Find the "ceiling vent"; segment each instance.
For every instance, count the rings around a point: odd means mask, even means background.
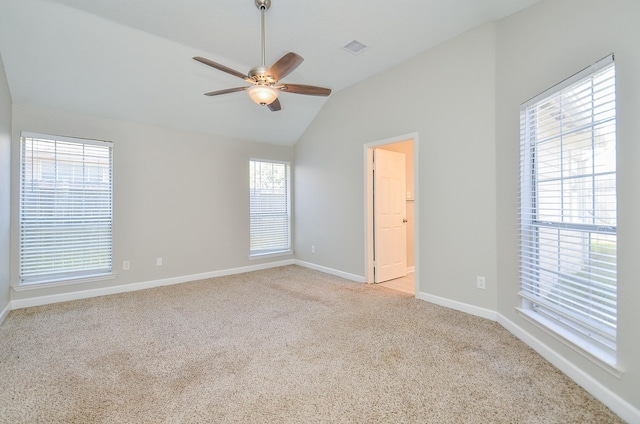
[[[364,45],[358,41],[354,40],[345,45],[343,48],[344,49],[349,52],[355,55],[358,55],[368,49],[368,46]]]

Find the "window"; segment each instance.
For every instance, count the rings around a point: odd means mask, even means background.
[[[521,241],[520,261],[522,312],[604,361],[613,365],[615,361],[617,317],[617,252],[616,134],[615,70],[611,55],[521,106],[521,209],[520,213]]]
[[[291,233],[290,228],[291,224],[290,207],[290,167],[289,163],[251,160],[250,165],[250,255],[255,256],[269,254],[291,252]]]
[[[22,133],[21,142],[20,244],[20,285],[93,277],[112,273],[112,143],[108,142],[26,133]]]

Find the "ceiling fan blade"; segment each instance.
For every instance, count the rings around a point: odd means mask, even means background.
[[[210,96],[215,96],[225,94],[247,90],[250,87],[234,87],[236,88],[232,88],[215,91],[206,93],[203,95]]]
[[[289,74],[294,70],[302,63],[304,59],[299,55],[293,52],[289,52],[272,65],[267,72],[267,75],[273,76],[276,82],[283,78]]]
[[[281,110],[281,105],[279,99],[276,98],[271,104],[267,105],[267,106],[271,112],[272,110],[273,112]]]
[[[298,94],[317,96],[329,96],[331,93],[331,89],[320,87],[308,85],[296,84],[282,84],[282,88],[278,88],[282,91]]]
[[[202,57],[197,56],[193,58],[193,59],[207,65],[224,72],[245,80],[248,79],[246,75],[240,72],[233,69],[217,63],[210,60]]]

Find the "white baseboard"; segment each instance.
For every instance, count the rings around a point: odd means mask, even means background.
[[[16,299],[11,302],[10,309],[16,309],[43,305],[61,302],[88,298],[100,296],[134,291],[169,285],[177,284],[211,278],[248,272],[289,265],[294,263],[293,259],[228,269],[157,280],[99,288],[52,295],[34,297],[25,299]]]
[[[417,292],[416,298],[445,307],[463,312],[473,315],[488,319],[494,321],[498,320],[496,311],[491,310],[456,301],[422,292]]]
[[[640,410],[635,407],[623,399],[564,357],[559,354],[550,347],[501,314],[497,314],[497,322],[533,349],[579,385],[607,406],[624,420],[630,423],[640,423]]]
[[[2,324],[8,315],[11,310],[12,310],[12,305],[10,301],[1,312],[0,310],[0,325]]]
[[[357,275],[348,273],[330,268],[308,262],[297,260],[295,260],[295,264],[300,266],[330,274],[356,282],[361,283],[365,282],[364,276]]]

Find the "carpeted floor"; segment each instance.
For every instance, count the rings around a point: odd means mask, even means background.
[[[623,421],[497,323],[420,301],[407,294],[374,285],[358,284],[297,266],[279,268],[135,292],[12,311],[0,329],[0,423],[278,423],[612,423]]]

